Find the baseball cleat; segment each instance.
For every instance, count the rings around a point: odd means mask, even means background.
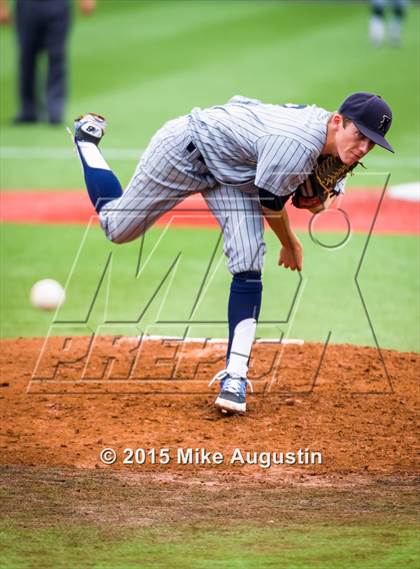
[[[246,393],[247,385],[249,385],[252,393],[253,390],[251,382],[247,379],[230,373],[224,370],[215,375],[209,385],[211,386],[215,381],[220,380],[220,393],[215,401],[215,405],[220,408],[222,412],[238,413],[242,413],[246,412]]]
[[[75,141],[93,142],[97,146],[104,135],[107,125],[105,118],[95,113],[90,113],[85,115],[82,115],[76,119],[74,123],[75,131]]]

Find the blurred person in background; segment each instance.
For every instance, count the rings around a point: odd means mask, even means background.
[[[40,57],[44,52],[47,54],[48,66],[47,76],[45,84],[45,102],[47,114],[47,120],[52,124],[61,124],[63,117],[67,92],[67,41],[71,23],[71,0],[15,0],[15,14],[16,29],[19,58],[18,91],[20,106],[18,113],[14,120],[14,124],[22,124],[35,123],[45,118],[42,111],[43,103],[38,94],[40,68],[39,63]],[[7,0],[0,0],[0,23],[6,25],[12,23],[12,14]],[[93,12],[96,6],[96,0],[79,0],[80,9],[83,14],[88,15]]]
[[[408,0],[371,0],[371,15],[369,25],[369,34],[372,44],[376,47],[381,46],[387,38],[393,46],[398,47],[401,42],[401,34],[402,24],[406,14]],[[386,12],[388,8],[392,11],[388,20],[386,18]]]

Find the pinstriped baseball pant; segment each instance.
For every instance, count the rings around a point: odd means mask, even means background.
[[[126,190],[121,197],[106,204],[100,212],[100,223],[107,237],[115,243],[123,243],[131,241],[140,236],[164,214],[192,194],[201,193],[211,211],[216,218],[223,232],[224,242],[224,252],[228,259],[228,268],[232,274],[248,271],[261,271],[265,252],[263,216],[258,196],[245,193],[236,187],[219,183],[200,160],[198,151],[189,152],[187,148],[192,141],[189,130],[187,117],[182,117],[167,123],[156,133],[142,157]]]

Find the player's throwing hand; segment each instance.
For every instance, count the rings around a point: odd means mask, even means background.
[[[298,239],[289,245],[291,246],[283,246],[281,249],[278,264],[285,268],[289,268],[293,271],[296,270],[301,271],[303,266],[303,249],[301,244]]]

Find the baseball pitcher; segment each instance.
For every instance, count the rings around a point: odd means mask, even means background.
[[[223,231],[224,249],[232,279],[228,307],[229,335],[225,369],[219,372],[211,382],[219,381],[220,390],[214,404],[223,411],[236,413],[246,412],[246,386],[253,387],[247,377],[249,361],[261,305],[263,260],[266,247],[264,240],[264,217],[280,241],[279,265],[294,270],[302,270],[303,251],[299,240],[290,226],[285,205],[290,197],[294,206],[316,212],[328,207],[343,190],[345,177],[376,144],[393,152],[385,136],[391,125],[392,113],[387,103],[374,93],[358,92],[347,97],[337,112],[329,112],[314,105],[274,105],[236,95],[225,104],[205,109],[195,108],[187,115],[168,122],[153,137],[142,157],[125,192],[101,154],[98,144],[104,135],[107,125],[104,118],[94,113],[83,115],[76,120],[74,140],[82,164],[88,194],[99,216],[101,226],[107,238],[116,243],[126,243],[140,236],[162,215],[192,194],[201,193]]]

